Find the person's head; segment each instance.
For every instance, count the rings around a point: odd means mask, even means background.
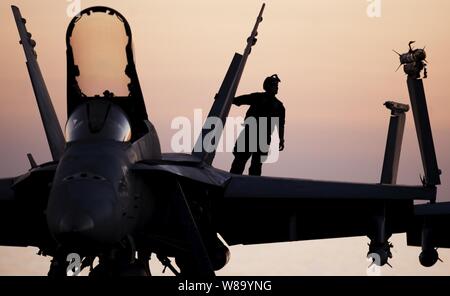
[[[275,95],[278,93],[278,85],[281,81],[277,75],[278,74],[275,74],[266,78],[265,79],[263,84],[263,88],[266,92],[270,94]]]

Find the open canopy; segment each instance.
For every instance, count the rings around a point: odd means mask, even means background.
[[[84,10],[72,20],[68,27],[66,38],[67,48],[67,104],[68,118],[81,105],[89,101],[101,98],[117,105],[123,110],[129,119],[134,136],[138,137],[148,131],[144,122],[148,118],[134,60],[131,29],[125,18],[118,12],[108,7],[96,6]]]
[[[78,68],[79,74],[75,79],[83,96],[91,97],[98,96],[103,96],[105,92],[111,95],[122,97],[128,97],[130,93],[128,85],[131,81],[130,77],[125,73],[128,62],[127,60],[126,47],[129,41],[124,24],[124,21],[116,15],[100,12],[95,12],[88,15],[83,15],[78,19],[76,23],[69,41],[72,48],[74,63]]]

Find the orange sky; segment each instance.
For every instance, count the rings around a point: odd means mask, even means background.
[[[261,90],[264,77],[276,73],[281,77],[279,97],[287,108],[286,131],[286,148],[277,163],[263,166],[263,174],[267,175],[317,179],[368,182],[379,182],[390,112],[383,107],[383,101],[393,100],[409,104],[405,78],[402,71],[394,72],[399,60],[391,50],[406,51],[408,40],[417,40],[417,46],[428,46],[429,78],[424,80],[439,165],[443,172],[438,200],[450,200],[450,121],[449,78],[450,27],[448,21],[449,1],[382,0],[381,18],[369,18],[366,13],[368,2],[364,0],[334,1],[330,0],[312,1],[281,0],[268,1],[258,41],[247,63],[238,94]],[[206,115],[234,52],[242,52],[260,6],[260,1],[246,0],[209,1],[205,0],[175,1],[81,1],[83,8],[93,5],[108,5],[120,11],[128,20],[133,31],[136,63],[150,118],[157,128],[164,151],[170,151],[170,139],[175,131],[170,128],[171,120],[178,115],[193,118],[193,110],[200,107]],[[2,107],[0,112],[1,160],[0,177],[18,175],[28,169],[26,153],[31,151],[38,162],[48,161],[50,156],[32,92],[12,15],[7,0],[0,3],[0,34],[3,39],[0,60],[0,79]],[[231,274],[365,274],[366,238],[234,248],[232,261],[222,272]],[[67,2],[16,0],[13,4],[18,5],[28,20],[27,26],[38,42],[37,50],[40,64],[61,123],[65,124],[65,77],[65,31],[70,19],[66,14]],[[412,115],[408,112],[399,175],[399,183],[418,184],[422,169]],[[401,235],[397,239],[394,270],[386,270],[385,274],[448,274],[448,262],[427,270],[420,268],[417,261],[418,249],[406,247]],[[41,267],[30,270],[19,266],[14,267],[3,265],[7,253],[24,255],[22,250],[0,248],[0,274],[43,274]],[[229,153],[218,153],[215,163],[217,167],[228,170],[233,156]],[[233,107],[231,115],[242,116],[246,109]],[[336,249],[343,250],[342,256],[334,257]],[[450,257],[450,252],[444,250],[442,257]],[[287,263],[286,270],[276,267]]]

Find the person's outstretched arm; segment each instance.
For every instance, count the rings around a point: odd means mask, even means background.
[[[234,98],[233,103],[234,104],[238,106],[245,105],[251,105],[254,100],[254,94],[249,94],[245,95],[242,95]]]

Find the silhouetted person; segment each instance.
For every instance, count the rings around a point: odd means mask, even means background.
[[[235,145],[233,153],[235,157],[231,167],[230,173],[239,174],[243,173],[246,163],[251,156],[252,158],[249,170],[249,175],[261,176],[262,167],[261,156],[268,156],[268,147],[270,146],[271,138],[274,127],[278,124],[279,140],[280,138],[279,151],[284,149],[285,108],[282,103],[275,96],[278,92],[278,85],[280,80],[276,74],[264,79],[263,87],[266,92],[245,95],[234,98],[233,104],[238,106],[245,105],[250,105],[245,117],[246,123],[250,121],[256,122],[256,130],[251,124],[246,124]],[[266,135],[263,131],[267,131]]]

